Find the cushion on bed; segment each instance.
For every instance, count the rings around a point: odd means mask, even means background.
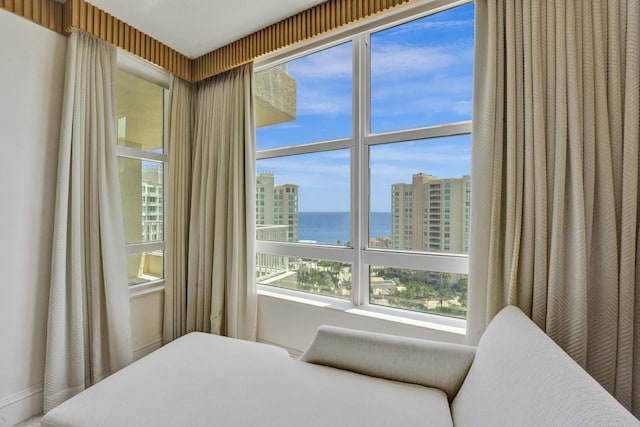
[[[319,328],[311,345],[301,357],[302,361],[343,369],[371,376],[436,388],[443,390],[451,401],[455,396],[463,382],[475,355],[475,348],[470,346],[417,339],[323,325]]]
[[[478,419],[486,426],[639,426],[638,421],[539,328],[516,307],[506,307],[494,318],[481,338],[473,364],[452,406],[453,417],[457,426],[478,426]]]

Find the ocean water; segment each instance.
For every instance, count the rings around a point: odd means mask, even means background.
[[[350,214],[347,212],[298,212],[298,240],[310,240],[326,244],[335,244],[339,242],[343,244],[350,241]],[[372,212],[370,215],[370,238],[385,237],[391,237],[391,212]]]

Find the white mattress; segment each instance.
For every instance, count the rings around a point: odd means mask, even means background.
[[[191,333],[173,342],[111,376],[50,411],[44,418],[42,425],[50,427],[131,426],[403,426],[452,426],[447,396],[440,390],[381,379],[323,366],[292,360],[286,351],[275,347],[200,333]]]

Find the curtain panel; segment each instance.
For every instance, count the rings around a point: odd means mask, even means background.
[[[253,99],[253,65],[250,64],[203,81],[192,87],[191,99],[186,95],[187,88],[172,87],[173,97],[177,97],[180,90],[186,94],[180,102],[171,105],[170,118],[182,122],[179,135],[170,134],[171,147],[169,160],[175,173],[170,175],[173,207],[168,244],[171,248],[170,262],[174,263],[170,271],[165,308],[164,341],[170,341],[187,332],[202,331],[250,340],[256,339],[257,297],[255,278],[255,119]],[[193,120],[190,133],[185,124],[191,121],[187,113],[187,104],[191,104]],[[180,117],[173,115],[177,109],[181,109]],[[170,129],[175,129],[178,124],[170,122]]]
[[[476,40],[474,88],[472,184],[473,188],[470,275],[472,299],[479,301],[469,312],[470,333],[476,336],[499,309],[508,304],[518,305],[566,351],[634,414],[640,416],[640,295],[637,291],[640,275],[638,203],[640,112],[640,2],[593,0],[477,0],[476,5]]]
[[[49,305],[44,394],[44,408],[45,412],[108,375],[130,363],[132,359],[129,294],[124,249],[124,230],[121,206],[117,162],[115,153],[116,133],[113,78],[115,74],[116,50],[92,37],[76,30],[68,39],[56,196],[54,239]]]
[[[163,333],[163,340],[165,344],[187,333],[186,322],[186,289],[188,265],[189,227],[192,175],[192,149],[193,103],[192,88],[191,84],[172,75],[170,82],[168,108],[168,173],[167,210],[171,213],[167,217],[166,229],[167,237],[167,250],[165,297],[164,302],[165,309]]]

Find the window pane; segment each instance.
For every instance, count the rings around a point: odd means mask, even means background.
[[[161,153],[163,152],[164,97],[164,88],[155,84],[118,69],[116,76],[116,111],[118,144],[124,146]]]
[[[464,318],[466,317],[468,276],[463,274],[404,269],[382,266],[370,266],[370,303],[372,304],[429,313],[447,315]]]
[[[289,62],[257,73],[255,75],[256,126],[257,150],[344,138],[352,135],[352,66],[351,43],[349,42]]]
[[[257,161],[256,214],[257,239],[262,240],[344,245],[350,241],[350,155],[348,150],[334,150],[334,151],[266,159]]]
[[[293,257],[269,254],[257,254],[257,282],[261,284],[341,298],[349,299],[351,295],[351,264],[331,261]]]
[[[371,39],[371,132],[376,133],[467,120],[471,120],[471,106],[474,34],[473,29],[474,7],[471,3],[372,34]]]
[[[127,267],[130,286],[158,280],[164,278],[164,251],[161,250],[146,252],[127,254]]]
[[[419,251],[467,254],[469,250],[470,206],[471,190],[470,172],[471,160],[471,145],[470,135],[457,136],[370,146],[370,246]],[[381,225],[385,217],[390,223]]]
[[[164,200],[163,183],[163,166],[161,162],[144,161],[122,157],[118,157],[118,161],[123,215],[125,230],[125,244],[160,241],[164,240],[163,233]]]

